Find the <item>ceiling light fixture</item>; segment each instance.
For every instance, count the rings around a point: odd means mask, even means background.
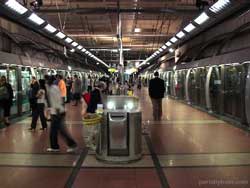
[[[177,37],[181,39],[182,38],[186,35],[185,34],[183,31],[181,31],[175,35],[177,36]]]
[[[160,50],[158,51],[163,52],[163,49],[161,48],[158,49]]]
[[[46,30],[50,33],[54,33],[57,29],[51,25],[49,24],[45,26],[45,30]]]
[[[189,32],[193,31],[196,27],[191,23],[187,25],[184,29],[185,31],[189,33]]]
[[[9,0],[5,3],[5,7],[6,6],[10,9],[16,12],[17,13],[22,15],[23,14],[27,12],[29,10],[23,6],[15,0]]]
[[[174,43],[178,41],[179,40],[175,37],[173,37],[169,40],[173,43]]]
[[[79,44],[77,42],[73,42],[71,45],[74,47],[78,46]]]
[[[208,9],[214,13],[218,13],[222,10],[224,9],[231,3],[230,0],[219,0]]]
[[[174,51],[173,47],[172,49],[171,47],[169,50],[170,53],[173,53]]]
[[[164,45],[160,48],[165,49],[168,47]]]
[[[209,16],[204,12],[194,20],[196,23],[200,25],[206,22],[209,18]]]
[[[80,51],[85,52],[87,50],[84,48]]]
[[[56,35],[56,37],[59,37],[57,38],[62,39],[66,37],[66,35],[64,33],[60,32],[59,31]]]
[[[40,25],[44,23],[45,21],[34,13],[32,13],[28,18],[29,20],[38,25]]]
[[[138,33],[141,32],[141,28],[136,28],[135,27],[134,32]]]
[[[80,50],[84,47],[81,45],[80,45],[76,48],[79,50]]]
[[[167,47],[168,45],[168,47],[172,45],[172,43],[168,41],[166,44]]]
[[[71,43],[73,40],[70,38],[68,37],[64,40],[68,43]]]

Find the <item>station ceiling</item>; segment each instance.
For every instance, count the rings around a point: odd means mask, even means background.
[[[47,20],[53,25],[60,29],[77,41],[92,53],[108,64],[117,64],[119,59],[117,33],[118,15],[119,11],[121,15],[122,27],[122,37],[124,52],[124,60],[128,62],[128,63],[140,60],[144,60],[160,47],[182,28],[190,22],[200,12],[196,6],[196,0],[119,0],[121,1],[113,0],[43,0],[43,5],[40,9],[35,11],[42,17]]]

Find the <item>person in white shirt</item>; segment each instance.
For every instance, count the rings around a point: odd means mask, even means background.
[[[47,149],[48,152],[56,152],[60,151],[60,148],[58,142],[58,134],[59,132],[66,142],[68,147],[67,152],[73,152],[77,149],[77,144],[71,136],[65,126],[65,110],[58,86],[53,84],[53,80],[50,76],[47,81],[47,91],[48,105],[51,116],[50,140],[50,148]]]

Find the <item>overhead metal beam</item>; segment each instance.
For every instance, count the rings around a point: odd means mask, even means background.
[[[197,14],[199,11],[195,6],[194,9],[184,9],[178,8],[174,9],[164,8],[135,8],[137,9],[129,8],[122,8],[118,11],[121,13],[139,13],[156,14],[163,13],[168,14],[172,14],[180,16],[185,15],[197,15]],[[117,13],[117,9],[115,8],[62,8],[58,9],[52,8],[41,8],[38,10],[36,10],[36,12],[45,13],[67,13],[86,14],[98,14],[113,13]]]
[[[128,33],[126,34],[127,33],[123,34],[123,38],[126,37],[134,38],[147,37],[167,37],[172,36],[176,33],[164,34],[140,34],[142,33],[138,34],[130,34]],[[80,33],[82,34],[68,34],[68,36],[75,37],[90,38],[88,37],[104,38],[112,38],[116,37],[115,38],[118,36],[115,34],[84,34]]]

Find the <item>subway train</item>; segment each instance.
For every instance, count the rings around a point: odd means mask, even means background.
[[[250,125],[250,64],[249,49],[222,55],[186,63],[184,62],[164,70],[159,69],[160,77],[165,80],[166,90],[166,95],[173,97],[176,99],[182,100],[191,105],[196,106],[208,111],[209,113],[213,113],[223,117],[223,116],[236,121],[247,127]],[[147,72],[142,74],[145,80],[150,80],[153,76],[153,72]]]
[[[16,61],[15,64],[0,63],[0,76],[6,76],[8,81],[11,85],[13,89],[14,94],[13,105],[11,109],[11,116],[13,117],[20,116],[24,113],[30,111],[28,95],[32,76],[35,76],[39,81],[39,79],[43,79],[45,75],[54,75],[59,74],[63,76],[64,77],[71,77],[75,75],[77,75],[82,81],[82,89],[83,91],[87,90],[87,79],[90,73],[92,78],[93,77],[97,77],[96,78],[100,77],[100,74],[87,70],[81,70],[83,71],[75,70],[68,70],[71,68],[64,69],[63,65],[61,70],[57,66],[54,70],[53,66],[47,67],[40,67],[25,65],[20,61]],[[11,62],[10,58],[8,62]],[[0,60],[3,61],[3,59]]]

